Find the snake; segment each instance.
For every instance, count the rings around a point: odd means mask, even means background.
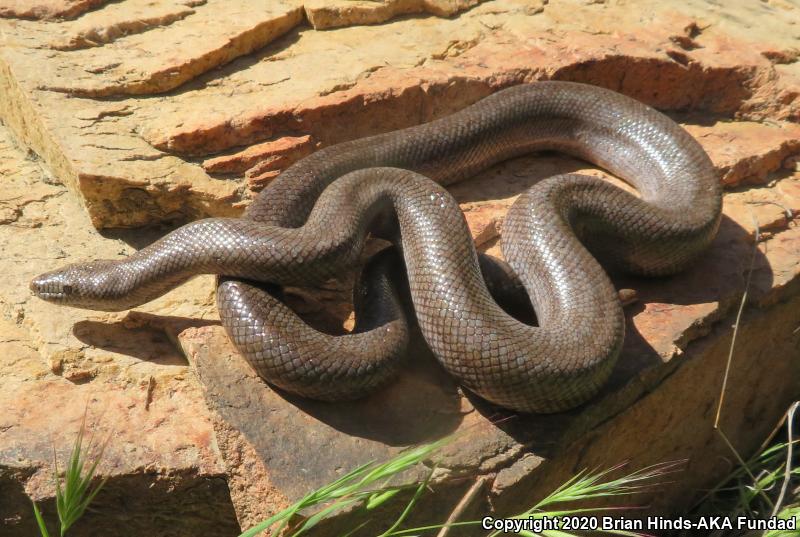
[[[362,397],[388,382],[404,367],[413,316],[434,357],[463,387],[491,403],[517,412],[554,413],[576,408],[594,398],[606,383],[620,354],[625,335],[625,313],[607,271],[662,277],[691,267],[714,239],[721,220],[722,192],[712,162],[698,142],[672,119],[635,99],[601,87],[567,81],[540,81],[503,88],[452,114],[416,126],[325,146],[288,167],[257,195],[240,218],[206,218],[187,223],[126,258],[75,263],[32,279],[32,293],[49,302],[89,309],[120,311],[151,301],[198,274],[218,274],[217,303],[221,321],[232,342],[262,378],[278,388],[307,397],[330,401]],[[499,305],[461,209],[446,187],[508,159],[544,150],[567,153],[601,167],[633,187],[635,193],[593,175],[563,174],[545,178],[519,195],[503,218],[501,249],[513,283],[535,312],[536,323],[524,322]],[[286,305],[280,291],[284,286],[315,286],[354,269],[371,234],[391,239],[395,250],[379,253],[364,266],[354,290],[355,327],[349,334],[335,335],[314,330]]]

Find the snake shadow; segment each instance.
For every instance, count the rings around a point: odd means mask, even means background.
[[[366,397],[355,401],[327,402],[315,401],[297,396],[272,387],[286,402],[341,433],[374,441],[390,446],[401,447],[433,441],[448,435],[458,429],[465,415],[460,389],[456,383],[436,361],[419,333],[413,330],[405,366],[395,379]]]
[[[187,361],[178,344],[177,335],[188,328],[215,325],[220,325],[219,321],[176,316],[164,316],[131,311],[124,319],[112,322],[104,321],[85,320],[74,323],[72,331],[74,336],[83,343],[92,347],[159,365],[187,365]]]
[[[465,394],[477,410],[491,423],[540,456],[546,457],[564,444],[627,409],[635,401],[658,389],[658,384],[676,367],[669,361],[681,359],[672,355],[675,347],[684,350],[694,341],[709,333],[719,319],[732,314],[741,298],[749,265],[753,259],[753,270],[749,290],[751,299],[769,291],[773,282],[773,272],[765,255],[753,246],[753,235],[729,217],[723,216],[718,234],[711,246],[691,268],[670,277],[648,278],[619,274],[610,275],[617,289],[634,289],[638,301],[625,308],[626,332],[623,349],[609,380],[598,395],[580,407],[567,412],[550,415],[517,414],[495,406],[472,393]],[[687,390],[700,389],[700,386],[686,386]]]
[[[458,429],[464,415],[461,393],[454,379],[442,368],[428,348],[415,322],[410,296],[405,288],[403,301],[406,317],[409,321],[410,337],[404,365],[394,379],[364,398],[352,401],[323,402],[296,396],[264,381],[264,387],[292,407],[346,436],[363,438],[390,446],[404,446],[432,441],[447,435]],[[320,332],[335,335],[347,333],[343,326],[352,313],[351,292],[357,270],[346,277],[327,284],[324,289],[308,289],[288,288],[278,297],[294,311],[308,324]],[[387,245],[385,241],[371,241],[362,257],[362,263]]]

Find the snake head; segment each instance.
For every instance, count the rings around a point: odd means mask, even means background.
[[[118,293],[109,274],[108,268],[111,261],[100,260],[87,263],[71,264],[54,271],[47,272],[36,277],[30,282],[30,288],[34,295],[46,301],[59,304],[87,309],[110,311],[118,310],[113,299]]]

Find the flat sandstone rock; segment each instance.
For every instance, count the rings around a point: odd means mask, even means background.
[[[39,19],[63,19],[76,17],[89,10],[107,3],[110,0],[1,0],[0,5],[0,17]]]
[[[0,284],[0,408],[0,494],[13,500],[0,505],[0,521],[12,536],[35,532],[26,493],[40,500],[52,516],[51,439],[66,452],[88,401],[91,428],[113,432],[102,474],[113,478],[76,535],[126,517],[132,535],[159,531],[164,512],[182,523],[175,535],[233,535],[366,460],[387,458],[407,445],[461,433],[442,455],[431,507],[418,516],[440,522],[473,481],[485,480],[474,509],[509,513],[528,504],[583,468],[607,467],[628,459],[633,469],[664,460],[687,459],[686,471],[655,496],[640,498],[663,512],[688,505],[694,493],[725,472],[727,450],[711,427],[735,314],[755,251],[751,286],[722,421],[723,429],[742,454],[755,449],[798,390],[800,362],[800,232],[794,220],[800,211],[800,65],[796,52],[798,7],[788,2],[730,3],[723,8],[702,0],[669,6],[649,0],[632,7],[600,2],[456,1],[394,1],[237,2],[182,0],[94,2],[1,2],[0,67],[0,175],[0,242],[4,279]],[[602,395],[583,408],[560,416],[514,416],[461,392],[416,337],[411,362],[396,383],[362,402],[331,406],[290,398],[267,387],[238,356],[219,325],[213,302],[213,277],[200,278],[132,313],[110,314],[57,308],[31,298],[26,284],[33,275],[78,259],[123,256],[159,237],[168,226],[203,216],[236,216],[281,170],[320,147],[441,117],[506,86],[543,79],[578,80],[616,89],[670,113],[706,148],[727,190],[722,229],[711,250],[687,273],[661,280],[617,278],[617,287],[636,289],[639,301],[627,309],[628,331],[623,356]],[[577,171],[606,176],[580,160],[538,154],[508,162],[452,187],[480,249],[497,255],[505,212],[521,192],[549,174]],[[348,279],[293,293],[293,303],[329,330],[349,326]],[[335,536],[346,514],[318,531]],[[148,225],[151,230],[111,230]]]
[[[452,3],[466,9],[457,16],[400,18],[380,25],[348,25],[322,32],[305,25],[307,6],[285,0],[263,9],[259,0],[228,5],[223,0],[142,2],[130,0],[101,7],[72,22],[0,20],[0,114],[24,144],[36,151],[69,188],[82,197],[96,228],[127,227],[237,214],[270,179],[302,155],[282,142],[286,137],[307,139],[312,148],[411,125],[450,113],[498,89],[517,83],[549,78],[590,82],[618,90],[665,110],[695,111],[752,120],[797,120],[800,73],[792,55],[797,38],[791,9],[741,3],[736,9],[740,19],[752,22],[746,33],[733,17],[721,17],[714,5],[698,2],[669,8],[656,1],[643,3],[636,10],[576,1],[541,4],[518,0]],[[274,143],[276,160],[257,169],[221,171],[205,167],[204,162]],[[348,2],[349,6],[379,9],[392,2]],[[323,4],[333,10],[341,1]]]
[[[578,469],[605,467],[628,460],[633,469],[668,460],[688,459],[679,479],[638,500],[661,512],[689,506],[696,492],[709,483],[709,476],[724,474],[727,449],[711,426],[730,341],[730,322],[741,296],[753,248],[756,224],[761,235],[750,289],[751,307],[739,334],[737,358],[723,414],[723,429],[745,453],[756,448],[772,426],[770,420],[752,420],[753,416],[779,416],[797,392],[800,363],[798,347],[800,260],[800,230],[788,220],[800,213],[800,173],[762,187],[726,196],[725,220],[711,250],[691,269],[667,280],[618,278],[617,287],[636,289],[639,301],[627,309],[627,335],[624,351],[610,381],[599,397],[578,410],[554,416],[515,416],[460,391],[421,343],[410,351],[411,360],[396,383],[362,401],[334,405],[300,400],[266,387],[233,348],[219,325],[189,329],[178,339],[201,378],[210,405],[228,426],[241,432],[261,461],[268,461],[266,482],[278,492],[275,502],[244,494],[234,501],[250,509],[242,524],[249,525],[274,513],[277,508],[336,478],[342,469],[390,457],[406,446],[455,433],[457,440],[444,450],[438,468],[440,502],[454,506],[469,484],[482,477],[492,485],[479,500],[508,515],[551,491]],[[462,204],[470,223],[492,216],[500,221],[517,194],[536,181],[538,173],[574,171],[597,174],[580,162],[556,158],[519,159],[454,188],[457,198],[472,200]],[[427,512],[417,513],[427,522],[441,521],[441,512]],[[485,242],[483,249],[497,255],[496,238]],[[472,201],[475,195],[493,200],[488,204]]]
[[[126,242],[105,238],[95,231],[78,199],[46,172],[34,156],[18,148],[7,128],[0,125],[0,173],[3,185],[0,200],[0,266],[5,276],[0,283],[0,409],[0,527],[2,535],[33,535],[36,531],[28,497],[39,500],[49,521],[54,517],[53,449],[61,461],[65,460],[86,412],[88,430],[98,438],[109,438],[100,473],[109,478],[106,490],[96,498],[97,517],[77,524],[75,534],[117,534],[119,501],[123,498],[129,535],[177,528],[178,534],[235,535],[237,525],[227,486],[225,465],[218,448],[212,420],[198,383],[169,334],[189,326],[200,326],[215,318],[212,277],[201,278],[141,310],[137,315],[95,313],[50,306],[31,297],[26,285],[34,274],[83,257],[117,257],[134,251]],[[195,516],[164,524],[176,512],[199,512],[215,505],[214,516]]]

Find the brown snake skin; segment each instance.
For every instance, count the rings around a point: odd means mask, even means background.
[[[596,259],[613,268],[646,275],[667,275],[688,266],[715,236],[721,216],[721,190],[710,161],[698,143],[668,117],[630,98],[593,86],[564,82],[540,82],[502,90],[453,115],[423,125],[326,147],[288,168],[257,197],[241,219],[215,218],[188,223],[126,259],[78,264],[39,276],[30,285],[42,299],[89,309],[123,310],[152,300],[198,273],[222,274],[217,295],[220,317],[233,342],[264,379],[291,392],[327,400],[358,397],[387,381],[399,369],[409,334],[392,271],[400,263],[390,251],[379,254],[366,266],[355,294],[357,325],[352,334],[334,337],[309,328],[265,286],[233,278],[287,285],[318,284],[353,267],[375,222],[394,237],[405,264],[414,311],[426,341],[442,365],[466,387],[493,403],[523,412],[557,412],[580,405],[598,392],[613,368],[624,337],[624,317],[616,291]],[[481,274],[474,245],[459,206],[442,186],[468,177],[500,161],[545,148],[563,151],[601,166],[637,187],[639,198],[592,176],[566,175],[545,179],[519,197],[503,222],[503,255],[528,293],[539,323],[531,327],[506,314],[492,297]]]

